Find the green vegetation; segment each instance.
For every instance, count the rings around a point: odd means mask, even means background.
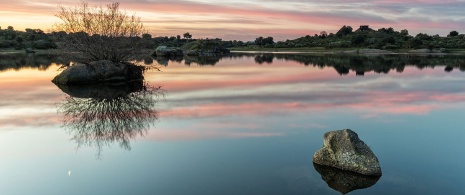
[[[34,49],[55,49],[58,47],[55,43],[53,35],[44,33],[41,29],[31,29],[27,28],[25,31],[20,31],[14,30],[13,26],[8,26],[7,29],[0,29],[0,49],[11,49],[20,50],[29,48]]]
[[[263,43],[263,37],[259,37],[253,42],[249,42],[245,43],[236,41],[232,41],[228,42],[229,46],[233,48],[232,50],[250,50],[273,51],[304,51],[313,50],[317,51],[324,47],[325,50],[340,49],[354,49],[358,48],[379,49],[395,51],[402,51],[416,49],[438,49],[442,48],[449,49],[465,49],[465,34],[460,34],[455,30],[450,32],[448,36],[444,37],[437,35],[429,35],[424,33],[420,33],[414,36],[408,34],[408,30],[404,29],[400,31],[396,31],[392,28],[382,28],[375,30],[367,27],[358,29],[354,31],[352,27],[348,26],[344,26],[335,34],[323,31],[319,34],[309,35],[292,40]]]
[[[226,41],[219,39],[205,39],[212,40],[216,43],[220,42],[222,47],[226,47],[238,51],[260,51],[283,52],[287,51],[302,52],[325,52],[364,49],[379,49],[392,51],[401,53],[416,49],[434,49],[438,51],[442,48],[441,52],[465,53],[465,34],[461,34],[455,30],[451,31],[447,36],[431,35],[420,33],[416,35],[410,35],[407,29],[397,31],[392,28],[381,28],[377,30],[372,29],[367,26],[355,30],[350,26],[342,26],[336,33],[328,33],[323,30],[320,34],[308,35],[292,40],[276,41],[271,37],[267,37],[261,36],[252,41],[247,42],[234,40]],[[82,28],[71,29],[61,28],[55,28],[55,32],[45,33],[39,29],[28,29],[24,32],[14,30],[11,26],[6,29],[0,29],[0,49],[7,49],[9,50],[30,48],[35,49],[41,49],[66,48],[70,46],[69,42],[75,42],[76,38],[89,40],[100,39],[106,36],[111,37],[114,35],[107,35],[101,31],[92,31]],[[128,18],[134,21],[133,32],[138,32],[124,35],[130,39],[122,39],[128,44],[118,44],[118,47],[101,47],[104,48],[118,48],[122,54],[134,53],[133,51],[140,51],[140,49],[154,49],[159,46],[176,47],[190,47],[185,45],[201,39],[194,39],[192,34],[188,32],[180,35],[154,37],[144,31],[140,22],[136,16],[128,16]],[[95,7],[93,8],[86,8],[88,12],[93,11],[105,12],[106,9],[101,7]],[[115,9],[118,11],[117,5],[108,5],[107,10]],[[81,11],[74,14],[83,15],[84,11]],[[62,12],[76,10],[67,10],[63,8]],[[102,44],[92,44],[99,47]],[[76,25],[81,27],[86,25]],[[90,41],[90,43],[95,43],[95,41]]]

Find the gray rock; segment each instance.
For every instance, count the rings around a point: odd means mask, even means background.
[[[155,51],[152,55],[154,56],[161,57],[168,57],[181,56],[183,55],[183,51],[179,48],[172,48],[165,46],[158,46]]]
[[[324,146],[316,152],[313,157],[313,162],[317,164],[329,166],[344,170],[350,171],[362,174],[364,175],[381,176],[381,170],[378,159],[367,145],[360,139],[356,133],[349,129],[333,131],[325,133],[324,138]]]
[[[95,61],[88,64],[84,64],[78,63],[71,66],[66,69],[54,78],[52,82],[56,84],[89,84],[93,83],[114,82],[118,82],[134,80],[143,79],[142,73],[144,69],[129,63],[122,63],[120,62],[116,63],[106,60],[101,60],[99,61]]]

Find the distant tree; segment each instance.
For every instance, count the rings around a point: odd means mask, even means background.
[[[273,37],[266,37],[268,38],[264,38],[263,41],[265,45],[268,44],[274,44]]]
[[[356,45],[357,46],[358,46],[365,42],[366,36],[362,34],[355,34],[357,35],[353,36],[351,40],[352,44]]]
[[[178,35],[175,37],[179,40],[182,38],[180,37],[182,36]]]
[[[395,32],[393,28],[391,27],[387,28],[382,28],[378,29],[378,32],[382,32],[388,34],[393,34]]]
[[[9,26],[8,25],[7,30],[13,31],[14,30],[13,26]]]
[[[188,32],[187,32],[183,34],[184,39],[191,39],[192,37],[192,35]]]
[[[125,61],[129,60],[143,48],[143,42],[140,36],[146,32],[140,19],[134,15],[129,16],[123,11],[119,10],[119,3],[112,3],[105,6],[99,5],[91,7],[86,3],[82,2],[79,6],[69,7],[60,6],[60,11],[55,14],[62,22],[54,25],[55,31],[63,31],[69,34],[63,51],[67,52],[72,60],[79,62],[86,62],[98,60],[108,60],[116,62]],[[87,36],[96,34],[100,36]]]
[[[326,38],[328,34],[326,31],[321,31],[319,37],[322,38]]]
[[[16,37],[16,41],[20,44],[24,43],[22,42],[24,41],[22,37]]]
[[[425,40],[432,40],[433,38],[433,37],[427,34],[423,33],[418,33],[415,37],[416,39]]]
[[[269,37],[265,38],[261,37],[259,37],[255,39],[255,44],[261,46],[259,47],[266,45],[270,45],[274,44],[273,37]]]
[[[406,29],[404,29],[400,31],[400,34],[404,36],[408,36],[409,34],[408,30]]]
[[[340,37],[345,36],[351,33],[352,33],[353,29],[351,26],[345,26],[344,24],[344,26],[340,28],[340,29],[336,34],[337,37]]]
[[[454,30],[455,31],[451,31],[449,34],[450,37],[458,36],[460,34],[458,32]]]
[[[255,44],[261,47],[263,44],[264,46],[263,41],[264,38],[260,36],[261,37],[257,37],[254,42],[255,42]]]
[[[143,33],[145,34],[142,34],[142,38],[147,39],[151,39],[152,37],[152,35],[147,33]]]

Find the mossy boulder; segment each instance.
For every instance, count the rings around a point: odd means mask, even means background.
[[[333,167],[344,170],[359,173],[364,175],[381,176],[381,170],[378,159],[369,147],[361,140],[355,132],[349,129],[345,129],[343,130],[331,131],[324,134],[324,146],[316,152],[313,157],[313,162],[317,164]]]

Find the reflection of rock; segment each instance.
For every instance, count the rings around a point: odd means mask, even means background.
[[[98,61],[95,61],[88,64],[80,64],[82,63],[75,64],[69,67],[62,72],[53,79],[52,82],[60,84],[87,84],[91,83],[114,82],[129,81],[134,80],[143,79],[143,72],[144,68],[130,63],[126,63],[120,62],[116,63],[106,60],[102,60]]]
[[[195,63],[199,65],[214,65],[218,62],[219,62],[222,56],[211,54],[211,55],[193,56],[186,56],[184,57],[185,63],[186,65],[190,65],[191,63]]]
[[[381,176],[381,169],[377,158],[368,146],[362,141],[358,137],[356,133],[349,129],[333,131],[324,134],[324,146],[314,154],[313,161],[314,163],[333,167],[366,175]]]
[[[323,180],[327,183],[329,187],[342,193],[346,194],[354,190],[366,188],[373,186],[379,180],[380,176],[368,176],[348,171],[346,171],[326,166],[318,165],[319,164],[314,164],[315,169],[321,176]]]
[[[127,95],[131,93],[143,90],[144,85],[143,81],[133,81],[135,82],[105,83],[96,84],[80,85],[72,85],[56,84],[60,89],[67,94],[73,97],[80,98],[86,98],[107,99],[111,99]]]
[[[157,119],[157,113],[155,106],[159,97],[163,95],[162,91],[158,88],[154,88],[138,85],[141,83],[136,83],[135,86],[121,86],[117,87],[109,86],[97,85],[73,87],[69,87],[63,90],[71,96],[67,97],[65,102],[60,106],[59,110],[64,116],[63,120],[64,126],[73,137],[72,139],[78,143],[78,146],[87,145],[85,146],[97,147],[99,156],[103,146],[114,142],[118,142],[122,148],[130,149],[129,141],[137,136],[144,136],[146,131]],[[104,90],[110,94],[107,95],[96,92],[99,89]]]

